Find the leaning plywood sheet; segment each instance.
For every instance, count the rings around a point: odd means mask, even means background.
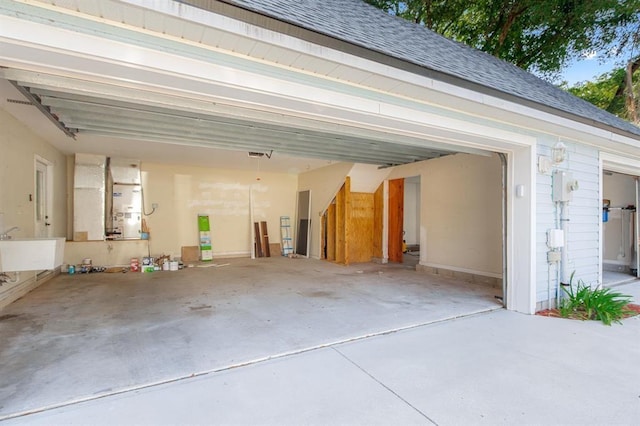
[[[261,221],[260,224],[260,231],[261,243],[263,250],[264,256],[266,257],[270,257],[270,248],[268,232],[267,226],[267,222],[265,221]]]
[[[258,257],[264,257],[262,245],[262,241],[259,222],[254,222],[254,226],[255,246],[255,256]]]

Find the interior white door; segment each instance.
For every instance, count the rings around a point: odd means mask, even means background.
[[[51,237],[51,223],[50,216],[51,204],[50,183],[51,185],[50,170],[51,166],[41,159],[36,159],[35,176],[34,200],[35,216],[35,237]]]

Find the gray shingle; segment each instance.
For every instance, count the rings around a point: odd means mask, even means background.
[[[602,124],[640,138],[640,128],[588,103],[513,65],[485,53],[445,38],[423,27],[388,14],[359,0],[226,0],[226,2],[307,29],[438,72],[455,77],[510,95]]]

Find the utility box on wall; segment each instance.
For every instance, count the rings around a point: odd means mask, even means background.
[[[572,201],[572,193],[578,189],[578,182],[574,180],[571,172],[557,170],[553,172],[553,180],[552,184],[553,188],[553,202],[567,202]]]

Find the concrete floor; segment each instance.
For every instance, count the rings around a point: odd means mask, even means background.
[[[638,279],[632,275],[628,273],[609,271],[603,270],[603,284],[606,286],[612,286],[632,282]]]
[[[502,309],[320,348],[195,377],[101,398],[7,420],[2,426],[17,425],[85,424],[100,425],[224,424],[229,425],[411,425],[636,425],[640,416],[640,369],[637,365],[640,354],[640,317],[625,319],[622,325],[605,326],[595,321],[579,321],[519,314]],[[632,295],[637,303],[640,299],[640,286],[637,282],[617,288],[623,293]]]
[[[361,264],[347,267],[314,260],[274,257],[254,260],[236,259],[217,261],[228,266],[188,269],[176,272],[60,275],[0,312],[0,419],[102,397],[107,397],[134,390],[246,364],[346,342],[364,337],[500,308],[495,298],[500,290],[419,273],[400,265]]]

